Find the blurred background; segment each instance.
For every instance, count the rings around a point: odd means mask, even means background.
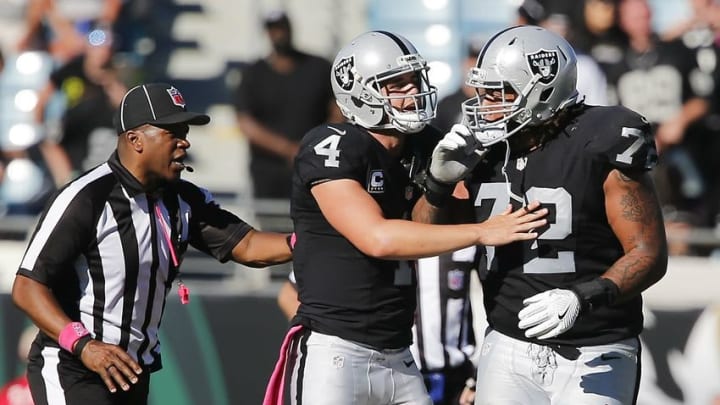
[[[645,293],[646,324],[640,404],[720,404],[720,166],[720,138],[718,44],[720,29],[720,2],[707,0],[221,0],[0,0],[0,291],[0,384],[23,374],[23,335],[30,322],[14,308],[8,294],[32,227],[48,196],[69,180],[105,160],[116,146],[111,114],[127,89],[142,82],[166,81],[180,89],[192,110],[205,112],[213,118],[209,126],[192,128],[190,157],[195,170],[184,177],[211,190],[224,206],[261,229],[291,230],[288,199],[254,193],[251,169],[254,137],[242,128],[242,112],[252,111],[240,88],[253,63],[281,51],[270,33],[279,16],[288,19],[294,48],[330,61],[341,45],[368,29],[384,29],[402,34],[413,42],[431,65],[430,77],[443,98],[461,94],[468,58],[472,62],[484,40],[500,29],[520,23],[541,24],[564,34],[582,56],[579,85],[589,104],[623,104],[644,114],[655,126],[661,164],[654,174],[663,206],[672,255],[667,276]],[[153,376],[151,404],[259,404],[287,324],[274,302],[279,287],[290,271],[290,265],[257,271],[232,264],[222,265],[190,250],[183,264],[184,280],[193,291],[192,303],[183,307],[171,296],[161,331],[165,368]],[[307,95],[291,85],[285,90],[301,100]],[[459,114],[459,101],[446,120],[451,123]]]

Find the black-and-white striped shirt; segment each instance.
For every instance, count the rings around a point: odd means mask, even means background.
[[[233,247],[253,228],[236,216],[220,208],[209,192],[185,181],[180,181],[151,196],[146,193],[139,182],[120,164],[116,153],[109,160],[70,183],[57,193],[42,215],[19,268],[18,274],[29,277],[48,286],[64,311],[73,320],[81,321],[96,339],[121,346],[140,364],[156,370],[161,367],[158,331],[167,296],[179,269],[174,265],[170,247],[171,242],[180,263],[188,244],[222,261],[230,260]],[[52,347],[59,347],[55,341],[41,333],[41,344]]]
[[[413,342],[411,350],[419,368],[424,372],[442,371],[459,367],[467,363],[475,350],[475,339],[469,295],[470,275],[474,263],[476,248],[472,246],[452,253],[418,260],[418,303],[415,324],[413,328]]]

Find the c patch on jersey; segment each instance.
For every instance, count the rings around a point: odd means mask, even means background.
[[[334,79],[339,87],[346,91],[350,91],[353,87],[355,82],[354,77],[352,70],[354,66],[354,55],[342,59],[335,64],[333,68],[333,75]]]
[[[527,60],[531,71],[535,74],[540,74],[542,78],[540,80],[541,83],[548,84],[555,80],[558,70],[558,52],[541,49],[540,51],[531,54],[527,54]]]
[[[384,172],[380,169],[374,169],[376,170],[371,170],[368,181],[367,188],[368,192],[372,194],[380,193],[384,193]]]

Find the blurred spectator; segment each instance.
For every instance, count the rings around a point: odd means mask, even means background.
[[[35,214],[40,211],[50,193],[55,190],[55,185],[51,179],[51,173],[56,161],[61,167],[65,156],[59,146],[41,140],[31,126],[21,120],[7,130],[0,139],[0,216],[18,214]],[[0,51],[0,92],[0,99],[7,99],[16,88],[7,84],[13,80],[8,78],[3,55]],[[13,121],[12,111],[7,111],[2,118],[3,124],[7,125]],[[17,73],[20,58],[13,58],[10,65],[14,73]],[[12,136],[13,130],[24,126],[25,130],[16,132]],[[16,81],[18,76],[12,76]]]
[[[475,96],[474,88],[470,87],[465,84],[465,75],[470,69],[474,67],[478,55],[482,47],[482,42],[477,39],[470,39],[466,49],[466,53],[463,64],[460,68],[463,74],[461,86],[454,92],[442,98],[438,103],[436,113],[436,117],[431,123],[443,133],[449,131],[453,124],[461,122],[462,117],[460,105],[467,99]]]
[[[717,42],[720,37],[720,4],[713,0],[687,0],[693,15],[663,33],[663,38],[678,41],[691,50],[698,68],[691,73],[690,81],[701,95],[709,97],[710,107],[707,115],[695,125],[690,128],[684,143],[689,150],[693,159],[697,164],[708,189],[704,214],[700,224],[704,226],[712,227],[717,225],[720,212],[720,175],[720,162],[717,158],[720,148],[720,93],[717,89],[717,83],[720,83],[720,49]]]
[[[6,157],[1,144],[0,145],[0,183],[2,183],[2,179],[4,178],[4,174],[6,165],[7,164]],[[4,69],[5,63],[4,55],[1,48],[0,49],[0,75],[1,75]]]
[[[26,13],[26,29],[17,44],[17,50],[22,51],[32,49],[48,50],[55,59],[62,62],[66,61],[84,51],[84,38],[92,30],[99,27],[109,29],[115,22],[123,4],[123,0],[29,0]]]
[[[113,128],[113,112],[120,103],[123,95],[127,89],[118,79],[112,64],[113,48],[113,37],[111,31],[97,29],[90,32],[86,38],[84,52],[75,57],[52,72],[49,80],[40,94],[34,117],[40,124],[46,120],[46,107],[57,91],[61,92],[65,107],[60,126],[58,143],[63,150],[57,154],[65,153],[70,166],[58,164],[56,181],[61,184],[70,179],[77,173],[85,171],[106,160],[114,148],[116,140],[115,132]],[[45,125],[51,127],[52,123]]]
[[[691,14],[689,18],[678,22],[662,33],[662,40],[672,40],[687,37],[693,37],[686,40],[688,41],[705,43],[708,38],[715,39],[714,31],[716,31],[719,23],[717,10],[719,6],[715,0],[687,0],[691,10]]]
[[[651,9],[646,0],[620,0],[618,7],[619,25],[628,37],[627,47],[624,51],[622,61],[608,68],[607,75],[617,102],[640,113],[648,119],[655,129],[655,139],[660,159],[659,165],[653,172],[660,200],[664,210],[666,223],[669,227],[677,226],[682,229],[688,225],[696,225],[698,221],[691,213],[695,213],[705,191],[705,187],[697,166],[688,152],[685,135],[689,127],[706,113],[708,105],[690,80],[691,74],[699,68],[692,53],[679,41],[663,42],[652,30]],[[682,243],[674,243],[670,245],[671,254],[688,254],[688,247]]]
[[[582,0],[574,4],[575,8],[569,16],[573,24],[570,34],[567,38],[576,50],[592,57],[603,69],[607,66],[617,64],[622,60],[626,39],[626,35],[619,27],[617,19],[617,0]]]
[[[330,85],[330,64],[327,60],[301,52],[293,47],[290,21],[286,13],[276,11],[265,16],[264,23],[265,29],[272,44],[272,51],[267,57],[255,62],[243,72],[243,78],[237,91],[236,108],[239,128],[250,143],[250,171],[253,182],[255,198],[289,199],[291,188],[291,166],[298,149],[299,141],[308,130],[324,122],[341,122],[342,117],[334,101]]]
[[[8,382],[0,388],[0,405],[33,405],[33,403],[26,374],[23,374]],[[38,330],[33,324],[24,329],[18,340],[18,350],[17,354],[23,365],[27,363],[28,354],[34,338]]]
[[[580,95],[584,97],[584,103],[592,105],[607,105],[607,83],[605,75],[595,60],[581,50],[576,50],[577,64],[577,87]],[[536,25],[541,26],[560,35],[564,38],[569,40],[572,31],[572,27],[567,14],[561,13],[557,13],[547,14],[547,9],[540,3],[536,0],[525,0],[518,9],[517,20],[518,25]]]

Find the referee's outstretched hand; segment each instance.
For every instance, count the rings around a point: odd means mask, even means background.
[[[128,382],[135,384],[138,380],[137,376],[142,372],[142,368],[123,350],[119,346],[105,343],[98,340],[92,340],[83,348],[80,354],[80,358],[83,364],[91,370],[99,374],[109,390],[113,393],[117,391],[117,384],[123,391],[127,391],[131,388]]]

